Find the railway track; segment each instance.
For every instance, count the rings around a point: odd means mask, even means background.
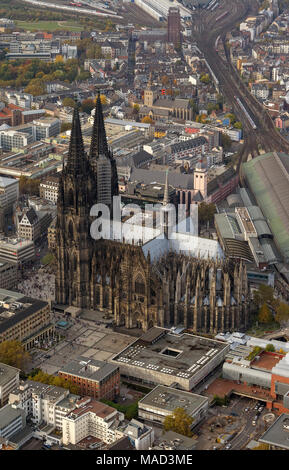
[[[247,161],[250,156],[253,158],[260,154],[261,149],[266,152],[273,151],[284,151],[289,153],[289,144],[276,130],[273,121],[262,105],[255,98],[250,92],[242,81],[238,73],[230,61],[230,56],[225,43],[225,34],[232,29],[232,25],[242,20],[250,14],[255,13],[257,7],[256,3],[245,0],[236,0],[233,4],[230,2],[231,7],[228,14],[224,15],[219,22],[216,22],[216,17],[220,16],[221,12],[216,10],[212,16],[208,11],[206,15],[200,14],[198,20],[204,24],[201,28],[200,24],[198,30],[193,30],[193,36],[199,48],[203,53],[207,61],[218,80],[220,89],[228,102],[232,105],[234,112],[243,123],[244,144],[240,152],[237,168],[240,175],[241,184],[243,179],[242,170],[242,163]],[[224,60],[216,51],[215,46],[217,38],[223,41],[225,56]],[[236,96],[240,100],[253,120],[256,125],[256,129],[253,129],[252,124],[246,114],[236,101]],[[222,11],[227,11],[229,3],[224,1]],[[206,35],[199,33],[204,30],[208,31]]]

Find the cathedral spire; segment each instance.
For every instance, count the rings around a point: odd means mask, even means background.
[[[69,150],[68,155],[67,169],[77,172],[80,168],[84,158],[84,148],[81,127],[80,123],[79,110],[79,106],[80,105],[76,104],[74,110],[70,140]]]
[[[96,102],[95,114],[92,135],[90,151],[90,158],[98,157],[101,154],[105,154],[103,155],[109,156],[109,154],[103,117],[103,113],[99,89],[98,91]]]

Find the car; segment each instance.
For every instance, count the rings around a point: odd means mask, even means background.
[[[225,449],[228,450],[231,448],[232,444],[230,443],[226,445]]]
[[[217,450],[219,448],[217,446],[213,446],[213,450]]]
[[[259,406],[258,407],[258,403],[254,408],[254,410],[257,410]]]
[[[240,416],[235,412],[231,412],[231,416]]]
[[[247,409],[246,407],[244,411],[246,412],[250,411],[249,410],[248,406]]]
[[[256,421],[254,419],[252,422],[253,427],[254,426],[256,426]]]

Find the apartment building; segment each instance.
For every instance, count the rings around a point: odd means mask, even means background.
[[[0,408],[7,404],[10,392],[19,384],[19,376],[20,370],[14,367],[7,365],[3,363],[0,363]]]
[[[60,133],[61,128],[61,124],[59,119],[53,118],[47,118],[39,120],[34,120],[33,123],[33,136],[36,141],[56,136]]]
[[[0,133],[0,147],[5,151],[11,151],[14,149],[19,149],[24,147],[28,145],[33,142],[33,137],[30,135],[24,132],[20,132],[13,130],[1,130]]]
[[[40,197],[44,198],[55,203],[57,202],[58,195],[59,179],[57,176],[50,176],[42,182],[40,184]]]
[[[47,232],[49,226],[52,220],[52,216],[50,212],[39,211],[37,212],[31,207],[28,211],[23,214],[18,224],[18,233],[19,237],[28,240],[35,241],[39,239],[43,235]]]
[[[79,393],[82,395],[90,396],[96,399],[100,399],[104,398],[110,400],[112,400],[119,395],[120,383],[120,376],[119,367],[113,364],[95,360],[89,359],[85,357],[80,357],[72,361],[63,367],[58,372],[59,376],[76,384],[79,388]]]
[[[73,411],[63,418],[63,444],[76,444],[88,437],[91,436],[96,438],[107,444],[111,444],[123,436],[123,433],[119,430],[119,426],[124,419],[124,414],[109,406],[90,398],[85,397],[77,403],[77,407]]]
[[[68,389],[29,380],[21,383],[10,392],[9,399],[9,403],[14,405],[24,410],[28,417],[30,417],[33,423],[38,424],[45,424],[50,425],[59,430],[62,430],[62,421],[63,417],[73,410],[76,406],[76,402],[80,397],[77,395],[70,394]]]

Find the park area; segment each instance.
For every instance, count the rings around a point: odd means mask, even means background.
[[[51,32],[60,30],[75,31],[75,32],[83,30],[83,26],[76,23],[77,22],[61,21],[42,21],[34,22],[36,21],[31,22],[27,21],[16,21],[16,24],[18,27],[28,31],[44,31]]]

